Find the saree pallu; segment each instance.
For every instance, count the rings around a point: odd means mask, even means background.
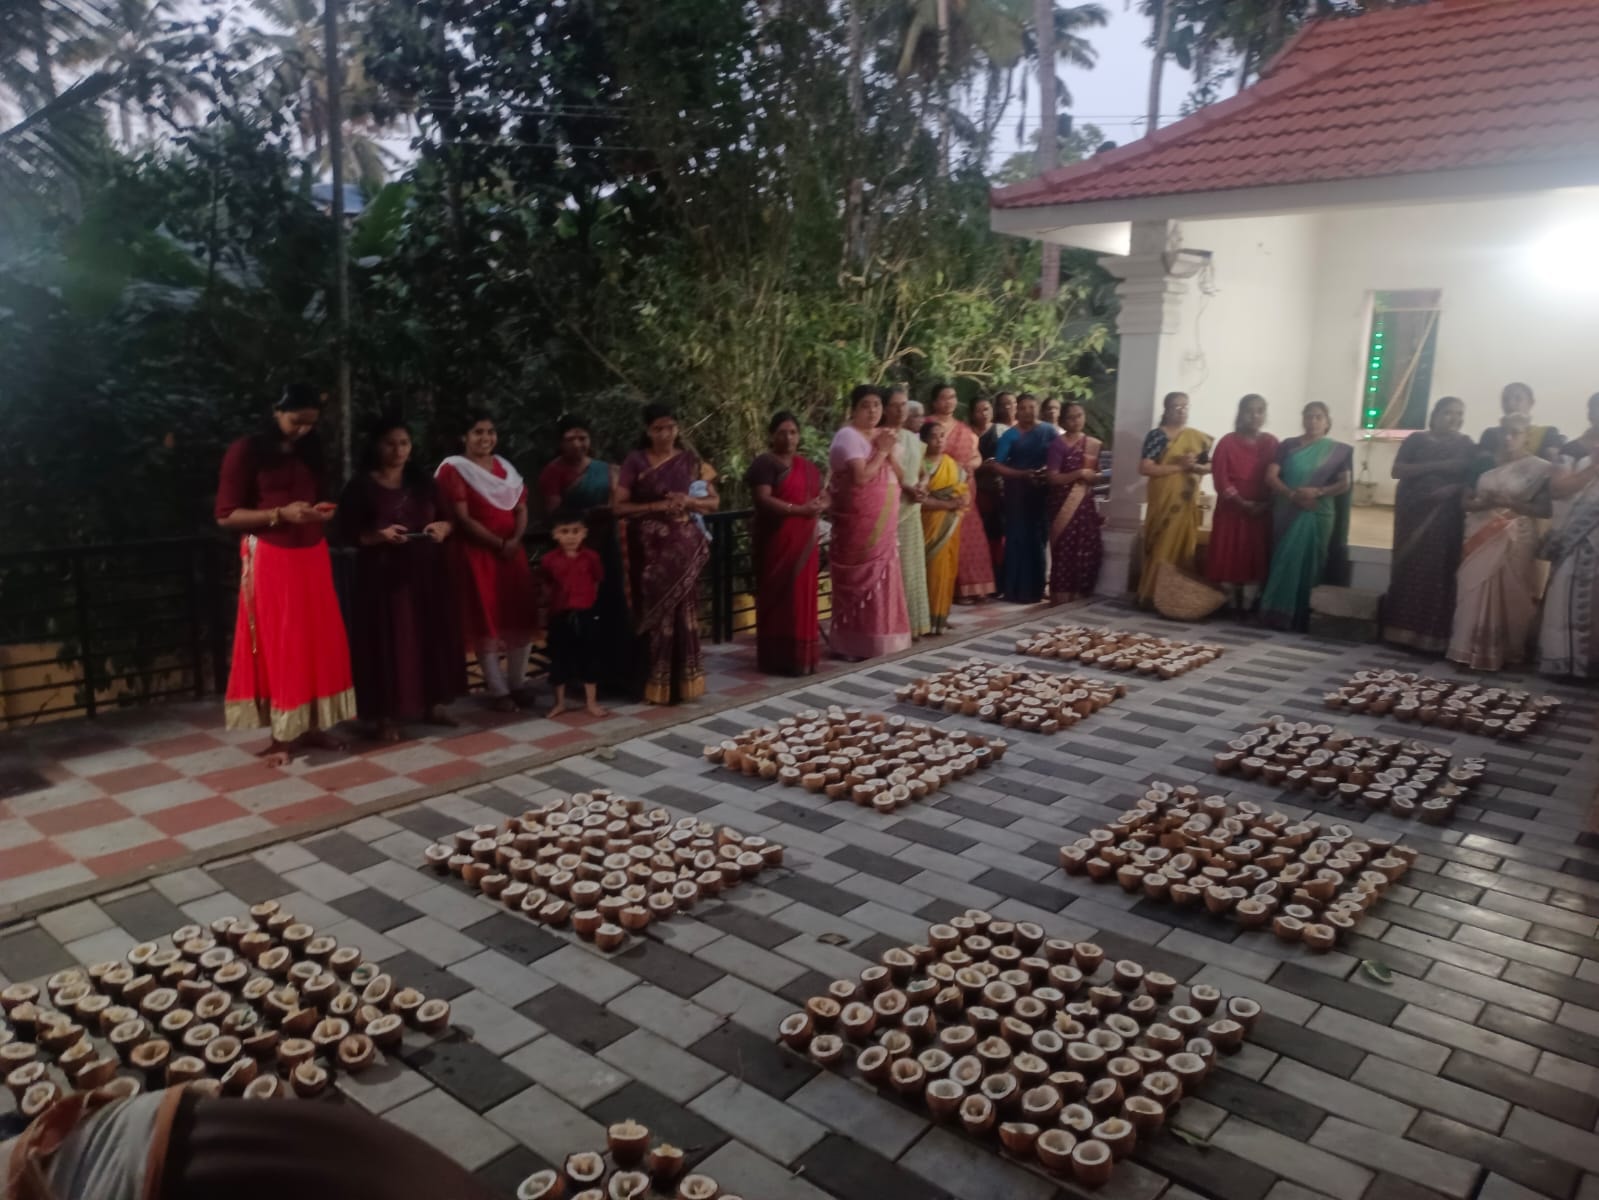
[[[636,632],[645,642],[647,668],[643,700],[652,704],[668,704],[699,698],[705,690],[698,620],[698,585],[700,575],[709,558],[709,543],[704,531],[690,518],[645,514],[628,519],[629,567],[632,573]],[[699,475],[699,459],[684,450],[665,462],[651,467],[643,451],[634,451],[623,465],[619,481],[636,504],[666,499],[670,493],[686,494]]]
[[[1505,508],[1467,514],[1461,562],[1457,575],[1457,599],[1448,659],[1476,670],[1496,670],[1525,661],[1536,617],[1540,578],[1537,555],[1540,542],[1539,521]],[[1487,470],[1477,481],[1477,489],[1531,504],[1554,470],[1551,464],[1540,458],[1531,456]]]
[[[1142,539],[1142,568],[1137,595],[1140,602],[1148,604],[1152,599],[1159,563],[1170,562],[1185,571],[1192,571],[1195,562],[1201,517],[1199,505],[1199,476],[1184,472],[1149,479],[1147,493],[1147,507]],[[1152,458],[1161,465],[1170,465],[1185,454],[1204,455],[1211,447],[1211,438],[1197,430],[1185,427],[1173,438],[1168,438],[1158,428],[1146,437],[1143,457]],[[1148,452],[1157,435],[1162,446],[1157,455]]]
[[[923,543],[921,504],[901,498],[897,534],[904,589],[912,636],[918,637],[932,631]],[[913,485],[921,480],[926,448],[917,436],[905,430],[898,430],[895,458],[906,484]]]
[[[1004,526],[1003,481],[991,471],[979,471],[975,477],[975,497],[974,510],[979,514],[989,551],[990,567],[994,574],[996,595],[1003,574]],[[987,463],[996,457],[999,440],[1010,427],[992,425],[977,439],[982,462]]]
[[[1035,603],[1043,599],[1047,587],[1046,556],[1048,525],[1045,515],[1046,489],[1031,479],[1004,479],[1004,525],[1005,547],[1002,594],[1006,600],[1017,603]],[[1046,465],[1050,445],[1057,436],[1052,426],[1037,424],[1025,432],[1013,426],[1001,439],[996,459],[1005,466],[1027,471],[1039,470]]]
[[[995,580],[992,555],[985,532],[984,516],[977,505],[972,505],[961,516],[958,544],[958,563],[954,594],[961,600],[986,599],[995,593]],[[982,458],[978,437],[966,423],[952,418],[947,425],[945,452],[970,480]]]
[[[241,542],[241,579],[231,668],[225,696],[225,724],[228,729],[270,728],[273,740],[288,743],[314,729],[327,730],[357,714],[345,628],[333,586],[329,554],[325,542],[302,548],[276,547],[252,535]]]
[[[757,508],[751,526],[756,585],[756,642],[757,668],[765,673],[803,676],[817,671],[819,656],[818,582],[819,568],[819,519],[773,515]],[[822,475],[815,466],[796,454],[790,467],[771,484],[773,498],[795,505],[807,504],[821,493]]]
[[[585,471],[560,493],[563,507],[583,515],[587,532],[585,545],[599,554],[604,572],[593,611],[597,628],[596,644],[600,653],[596,673],[598,683],[612,690],[634,690],[637,681],[633,678],[637,657],[629,622],[625,570],[618,523],[609,507],[612,501],[612,484],[610,464],[592,459]]]
[[[1348,569],[1347,550],[1350,494],[1347,490],[1339,496],[1321,496],[1313,510],[1304,510],[1280,497],[1273,508],[1274,542],[1271,566],[1260,607],[1261,622],[1273,628],[1303,630],[1308,627],[1311,590],[1324,583],[1344,583]],[[1280,480],[1290,488],[1332,486],[1352,465],[1352,446],[1324,437],[1307,444],[1300,438],[1287,439],[1279,449]]]
[[[1272,525],[1270,509],[1253,514],[1225,494],[1231,489],[1243,501],[1254,503],[1270,498],[1264,479],[1268,466],[1277,459],[1278,439],[1263,432],[1250,441],[1235,433],[1224,436],[1215,447],[1212,464],[1214,486],[1218,498],[1207,548],[1206,577],[1213,583],[1255,586],[1264,582],[1269,572]]]
[[[1103,552],[1101,533],[1102,519],[1088,482],[1080,481],[1065,487],[1051,485],[1048,496],[1050,563],[1050,595],[1055,600],[1079,598],[1093,594],[1100,574]],[[1098,464],[1101,442],[1085,436],[1074,446],[1062,438],[1052,443],[1048,465],[1051,472],[1066,473],[1083,469],[1089,463]]]
[[[827,640],[833,653],[850,658],[869,658],[906,650],[912,644],[900,565],[897,532],[899,486],[892,471],[885,464],[875,477],[858,486],[853,483],[850,462],[870,456],[872,447],[864,435],[847,426],[835,436],[829,462],[832,468],[831,533],[829,551],[832,613]]]
[[[1450,645],[1456,599],[1456,579],[1464,537],[1465,515],[1461,503],[1463,485],[1470,483],[1473,442],[1463,434],[1442,437],[1425,431],[1410,435],[1400,446],[1395,463],[1414,464],[1460,460],[1460,471],[1445,474],[1441,472],[1400,480],[1396,489],[1392,563],[1389,586],[1382,605],[1382,637],[1389,642],[1423,651],[1442,652]]]
[[[969,508],[965,513],[958,510],[922,511],[922,527],[932,633],[942,633],[946,628],[957,588],[962,559],[961,544],[966,532],[965,518],[971,513]],[[967,494],[967,476],[950,453],[944,453],[928,481],[929,495],[942,501],[957,500]]]
[[[1599,615],[1599,482],[1590,483],[1572,502],[1563,522],[1545,541],[1545,553],[1554,566],[1546,593],[1540,637],[1540,672],[1554,676],[1572,676],[1585,679],[1599,678],[1599,632],[1595,626]],[[1587,460],[1582,460],[1575,469],[1586,467]]]

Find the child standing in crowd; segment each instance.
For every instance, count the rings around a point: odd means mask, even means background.
[[[549,716],[554,717],[567,711],[566,690],[568,683],[582,683],[586,712],[598,718],[608,714],[596,703],[599,658],[597,601],[604,570],[599,554],[583,544],[588,530],[583,515],[563,510],[553,515],[550,527],[557,547],[545,553],[539,563],[549,610],[548,641],[550,659],[549,678],[556,696]]]

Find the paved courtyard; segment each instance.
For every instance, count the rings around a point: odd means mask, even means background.
[[[1356,828],[1402,835],[1421,855],[1337,951],[1319,956],[1201,914],[1154,904],[1057,868],[1058,846],[1121,812],[1151,778],[1187,782],[1297,814],[1305,797],[1209,773],[1212,748],[1271,713],[1412,737],[1417,728],[1321,709],[1320,694],[1362,666],[1441,670],[1380,649],[1207,625],[1200,636],[1228,646],[1219,662],[1166,683],[1129,678],[1131,694],[1057,738],[1015,732],[1003,762],[891,816],[708,767],[700,747],[747,727],[829,702],[927,717],[926,710],[893,707],[895,686],[973,655],[1008,658],[1014,632],[991,632],[855,671],[414,804],[48,911],[0,933],[0,979],[20,980],[124,953],[133,943],[272,899],[453,1007],[454,1033],[340,1086],[347,1097],[416,1132],[507,1191],[536,1167],[602,1144],[605,1124],[631,1116],[689,1151],[699,1168],[748,1200],[1049,1200],[1082,1192],[1011,1164],[893,1099],[793,1055],[775,1042],[776,1023],[837,976],[853,976],[888,947],[923,939],[927,925],[975,906],[1104,946],[1106,953],[1260,1000],[1266,1009],[1246,1045],[1177,1110],[1176,1128],[1147,1140],[1096,1194],[1118,1200],[1436,1200],[1599,1199],[1599,850],[1589,828],[1599,765],[1592,694],[1555,689],[1567,702],[1557,718],[1517,745],[1428,730],[1423,736],[1489,758],[1489,775],[1451,824],[1438,828],[1380,818]],[[609,957],[417,869],[429,841],[597,785],[786,844],[786,866],[669,922]],[[1054,617],[1173,634],[1176,628],[1105,603]]]

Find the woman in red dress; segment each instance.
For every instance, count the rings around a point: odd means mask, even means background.
[[[1223,437],[1214,449],[1212,461],[1214,483],[1218,499],[1208,546],[1206,575],[1228,594],[1230,607],[1240,616],[1253,612],[1269,572],[1272,528],[1271,499],[1265,480],[1267,468],[1276,461],[1279,441],[1264,430],[1267,410],[1265,398],[1251,393],[1240,399],[1234,432]]]
[[[764,673],[798,676],[813,674],[818,665],[820,639],[818,593],[819,559],[819,518],[827,509],[822,473],[798,452],[801,436],[797,418],[787,411],[777,413],[769,424],[770,450],[756,458],[744,476],[754,502],[751,536],[756,582],[757,668]]]
[[[327,500],[320,442],[315,432],[322,406],[321,394],[304,384],[287,386],[265,431],[236,440],[223,457],[214,515],[221,529],[242,533],[240,589],[231,670],[225,694],[225,718],[228,729],[270,728],[272,738],[262,754],[271,765],[284,766],[294,745],[343,748],[329,733],[334,725],[355,716],[356,704],[344,625],[335,593],[323,526],[336,510]]]
[[[478,659],[493,706],[500,711],[515,711],[519,700],[527,702],[525,678],[530,646],[538,626],[537,598],[531,569],[522,541],[528,522],[527,490],[515,467],[494,453],[498,432],[490,415],[470,414],[461,437],[465,454],[448,457],[434,472],[439,492],[457,530],[449,542],[457,570],[455,583],[460,593],[463,630]],[[502,650],[506,659],[503,671],[499,660]]]

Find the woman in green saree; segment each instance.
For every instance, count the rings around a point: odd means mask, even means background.
[[[1267,467],[1266,484],[1275,497],[1272,563],[1260,607],[1262,623],[1278,628],[1304,630],[1308,624],[1311,589],[1322,583],[1345,584],[1348,573],[1347,549],[1353,447],[1330,438],[1330,413],[1323,402],[1311,402],[1303,408],[1304,436],[1285,440],[1279,449],[1277,461]]]

